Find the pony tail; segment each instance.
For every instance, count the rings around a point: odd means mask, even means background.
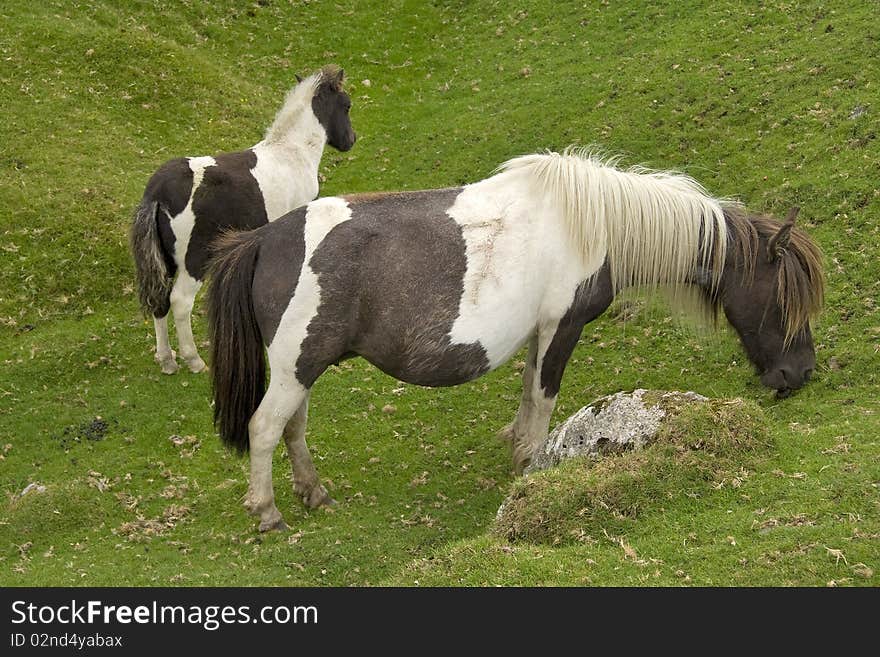
[[[170,307],[170,297],[174,272],[170,270],[158,233],[157,216],[159,205],[157,201],[144,198],[135,211],[130,233],[130,245],[135,265],[139,299],[144,314],[162,318],[168,314]]]
[[[259,231],[222,234],[213,244],[214,255],[210,267],[210,283],[208,291],[208,320],[211,339],[214,412],[214,423],[224,444],[241,454],[249,449],[248,423],[264,396],[266,380],[266,366],[262,337],[254,310],[252,286],[261,244]]]

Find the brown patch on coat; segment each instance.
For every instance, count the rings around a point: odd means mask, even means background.
[[[211,243],[223,232],[229,230],[251,230],[268,222],[264,199],[258,183],[252,172],[257,163],[257,157],[252,148],[237,152],[220,154],[215,157],[216,164],[205,168],[201,184],[193,193],[192,207],[195,219],[186,254],[185,265],[188,272],[197,280],[204,279],[211,252]]]
[[[470,381],[489,370],[485,349],[478,343],[464,345],[452,344],[449,335],[458,314],[467,266],[466,247],[461,227],[446,213],[462,190],[458,188],[376,196],[351,204],[352,218],[331,230],[311,257],[310,266],[318,276],[322,303],[309,326],[297,367],[297,378],[306,385],[323,371],[324,363],[349,353],[359,354],[391,376],[410,383],[429,386],[448,386]]]

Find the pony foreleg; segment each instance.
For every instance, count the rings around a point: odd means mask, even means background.
[[[249,423],[250,479],[248,492],[245,505],[249,512],[260,517],[259,530],[263,532],[275,529],[283,529],[287,527],[275,503],[272,476],[272,456],[286,426],[303,402],[307,394],[306,389],[295,380],[289,385],[282,385],[273,379],[266,394]]]
[[[532,388],[536,365],[537,334],[530,339],[528,353],[522,375],[522,392],[519,406],[514,420],[498,432],[498,438],[506,442],[513,448],[517,440],[517,435],[522,433],[522,428],[528,424],[531,412]]]
[[[538,327],[536,336],[530,346],[529,357],[523,376],[523,395],[519,411],[510,431],[513,449],[514,466],[518,474],[530,463],[534,452],[546,437],[565,368],[576,346],[584,325],[596,318],[609,306],[614,297],[607,265],[599,271],[593,281],[583,283],[576,292],[573,304],[559,322],[546,322]]]
[[[556,399],[555,395],[547,396],[541,388],[541,367],[554,332],[542,329],[530,341],[529,350],[523,375],[523,388],[520,404],[514,421],[500,432],[500,437],[509,441],[511,445],[514,469],[517,474],[521,474],[525,467],[530,463],[532,454],[535,448],[546,436]]]
[[[331,505],[336,504],[321,483],[313,462],[305,440],[305,434],[307,421],[309,396],[307,391],[306,395],[297,411],[285,427],[283,433],[288,454],[292,467],[294,492],[301,497],[304,503],[308,508],[313,509],[323,505]]]
[[[191,372],[197,373],[206,370],[206,365],[199,355],[194,340],[191,323],[191,313],[196,295],[202,283],[197,280],[184,270],[181,270],[175,282],[171,294],[171,306],[177,332],[179,349],[181,357],[186,363]]]
[[[521,475],[526,467],[530,464],[535,450],[548,434],[549,425],[556,401],[556,396],[546,397],[538,390],[533,390],[530,406],[530,412],[525,416],[526,420],[516,429],[513,445],[513,460],[514,470],[517,475]]]
[[[156,338],[156,348],[155,359],[164,374],[173,374],[177,372],[179,367],[176,361],[176,353],[171,349],[168,332],[167,315],[160,318],[154,315],[154,326]]]

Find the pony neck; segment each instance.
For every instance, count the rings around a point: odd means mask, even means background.
[[[300,158],[317,170],[327,139],[327,134],[312,110],[311,102],[317,81],[309,78],[298,85],[290,92],[272,124],[267,130],[265,137],[259,144],[260,148],[280,151],[288,156]]]
[[[259,144],[261,148],[283,153],[287,159],[294,158],[302,160],[317,171],[327,140],[326,132],[312,113],[308,111],[308,116],[303,117],[280,139],[265,139]]]

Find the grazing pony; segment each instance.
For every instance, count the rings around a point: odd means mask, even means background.
[[[784,395],[804,384],[816,364],[810,324],[824,300],[821,254],[805,233],[793,227],[794,210],[783,225],[711,197],[691,178],[670,173],[618,169],[579,150],[532,155],[509,160],[492,177],[462,188],[321,198],[254,232],[224,235],[218,242],[208,303],[212,343],[215,420],[224,443],[250,453],[250,479],[246,507],[260,518],[260,530],[285,527],[272,488],[272,452],[283,434],[293,469],[294,489],[309,507],[332,502],[318,478],[304,438],[310,387],[329,365],[358,354],[397,379],[424,386],[450,386],[470,381],[501,365],[528,342],[522,397],[515,420],[501,432],[512,444],[515,470],[520,473],[547,432],[563,372],[585,324],[602,314],[619,290],[630,287],[696,288],[708,309],[722,310],[739,335],[764,384]],[[264,345],[272,373],[265,390]]]
[[[349,119],[350,98],[342,89],[344,70],[334,66],[327,66],[308,78],[298,80],[262,141],[247,150],[215,156],[178,158],[164,163],[148,181],[142,200],[135,213],[130,238],[136,269],[140,301],[145,315],[153,315],[156,337],[156,359],[165,374],[177,372],[176,353],[170,348],[167,318],[170,309],[174,317],[181,356],[192,373],[206,369],[198,353],[191,329],[191,313],[195,298],[205,276],[211,243],[224,229],[254,229],[318,197],[318,169],[325,142],[341,151],[349,151],[357,140]]]

